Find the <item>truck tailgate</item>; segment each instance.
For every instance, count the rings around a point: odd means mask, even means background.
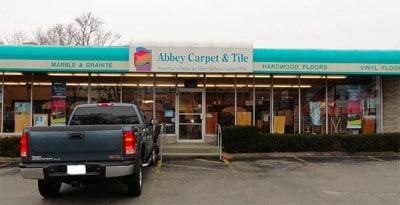
[[[36,127],[32,127],[30,131],[30,138],[29,142],[30,146],[30,154],[33,162],[63,162],[100,161],[106,161],[123,160],[123,125],[83,125],[84,126]]]

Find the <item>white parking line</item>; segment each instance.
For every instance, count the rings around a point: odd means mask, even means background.
[[[309,162],[296,156],[291,157],[297,160],[306,165],[311,165]]]
[[[200,161],[205,162],[217,164],[227,165],[225,162],[217,161],[202,159],[195,159],[196,161]]]
[[[377,161],[384,162],[388,162],[386,161],[372,156],[367,157],[369,158]]]
[[[225,159],[223,160],[226,165],[228,166],[232,173],[237,174],[240,172],[227,160]]]

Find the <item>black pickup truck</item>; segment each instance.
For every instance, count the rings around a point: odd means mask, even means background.
[[[142,190],[142,167],[155,163],[156,157],[156,137],[152,126],[158,123],[155,119],[150,123],[146,122],[143,114],[135,104],[113,103],[102,103],[100,104],[86,104],[77,106],[72,113],[67,126],[43,127],[30,127],[23,130],[21,141],[21,157],[20,170],[23,177],[29,179],[37,179],[40,194],[45,197],[55,197],[59,192],[62,182],[76,186],[111,179],[120,181],[127,184],[128,195],[139,196]]]

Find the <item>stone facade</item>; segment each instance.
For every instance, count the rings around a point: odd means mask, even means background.
[[[400,77],[398,76],[383,76],[383,113],[384,133],[392,133],[396,132],[400,133]]]

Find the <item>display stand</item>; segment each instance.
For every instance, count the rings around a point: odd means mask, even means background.
[[[251,116],[252,118],[251,114],[253,113],[249,112],[237,112],[237,125],[251,125]]]
[[[285,116],[275,116],[274,119],[274,133],[283,134],[285,133]]]
[[[369,116],[365,116],[363,117],[362,126],[362,133],[365,134],[374,134],[375,132],[375,120],[376,122],[375,116],[371,115]]]
[[[330,121],[331,119],[331,133],[334,134],[341,134],[341,118],[340,116],[336,117],[335,116],[331,116]]]

